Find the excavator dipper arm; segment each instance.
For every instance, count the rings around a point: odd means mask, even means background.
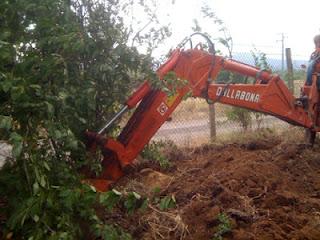
[[[307,106],[293,96],[279,76],[246,64],[211,54],[205,51],[197,49],[182,50],[178,48],[172,53],[170,58],[158,69],[157,74],[161,80],[168,72],[173,71],[179,79],[187,80],[188,84],[177,90],[175,95],[169,96],[164,92],[158,89],[154,89],[146,82],[130,97],[125,106],[108,124],[97,133],[87,132],[90,142],[100,145],[104,157],[102,162],[103,172],[97,177],[88,181],[102,192],[108,190],[110,184],[114,182],[124,174],[124,168],[133,161],[169,117],[183,99],[185,95],[191,92],[193,97],[198,97],[217,102],[245,108],[275,116],[292,124],[318,131],[315,122],[318,115],[314,113],[315,105]],[[134,108],[140,101],[140,103],[117,139],[106,138],[102,136],[103,131],[123,113],[128,109]],[[222,70],[224,70],[255,78],[255,84],[219,84],[212,82]],[[305,90],[309,95],[314,94],[313,98],[319,98],[313,84]],[[310,96],[308,101],[312,103]]]

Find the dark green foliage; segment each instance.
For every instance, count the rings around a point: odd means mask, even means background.
[[[98,196],[94,189],[80,183],[81,177],[77,170],[87,162],[83,133],[87,129],[98,129],[116,111],[135,85],[145,79],[151,72],[151,56],[139,54],[135,47],[127,47],[130,36],[119,14],[122,6],[117,0],[102,1],[44,0],[5,0],[0,2],[0,139],[9,141],[13,147],[13,159],[0,173],[0,193],[9,201],[5,212],[8,217],[7,225],[0,228],[13,233],[15,237],[22,236],[27,239],[80,239],[82,234],[81,221],[86,222],[91,228],[91,232],[105,239],[128,239],[127,235],[113,227],[105,225],[96,215],[93,207],[100,200],[100,204],[113,206],[117,201],[111,196],[105,195]],[[124,237],[117,238],[117,234]]]
[[[114,189],[111,191],[110,191],[103,193],[100,194],[99,202],[109,210],[111,210],[119,201],[122,195],[122,194]]]
[[[294,70],[293,72],[293,76],[294,80],[304,80],[306,77],[306,72],[303,70]]]
[[[219,226],[218,224],[217,229],[215,234],[212,240],[221,240],[223,239],[223,235],[227,234],[227,233],[231,232],[232,228],[232,226],[229,218],[226,214],[222,213],[218,215]]]
[[[99,200],[100,204],[104,206],[110,211],[117,205],[121,207],[124,207],[129,214],[131,214],[135,212],[135,211],[139,209],[143,210],[147,207],[148,199],[133,191],[132,192],[124,193],[118,192],[118,191],[114,189],[105,193],[100,193],[99,198]]]
[[[261,128],[260,127],[262,121],[263,113],[255,112],[245,109],[236,107],[232,107],[226,114],[228,120],[238,123],[242,128],[245,131],[249,130],[248,129],[252,124],[252,114],[257,124],[257,128]],[[271,68],[267,61],[267,59],[266,54],[256,49],[253,50],[255,51],[251,51],[255,64],[255,66],[263,70],[267,71],[271,71]],[[253,84],[255,80],[254,78],[248,79],[247,77],[236,74],[237,75],[232,75],[229,73],[224,73],[225,77],[229,75],[229,77],[232,76],[231,78],[232,82],[239,83],[245,83],[245,84],[249,83]],[[247,81],[251,80],[251,82]]]
[[[233,73],[229,71],[222,70],[218,75],[215,81],[218,83],[223,83],[227,84],[228,83],[242,83],[247,84],[248,82],[248,78],[245,76],[239,74]]]
[[[124,205],[127,210],[129,214],[131,214],[137,209],[141,206],[142,202],[143,202],[142,199],[141,195],[135,192],[131,192],[129,193],[128,193],[127,197],[124,202]]]
[[[228,119],[229,120],[239,124],[245,131],[250,127],[252,123],[252,119],[250,114],[251,112],[249,110],[237,107],[231,107],[233,108],[226,112],[226,116]]]
[[[161,199],[159,205],[159,209],[162,210],[162,211],[167,209],[176,207],[176,200],[174,196],[173,195],[171,196],[166,196],[162,198]]]
[[[170,162],[168,158],[162,152],[165,147],[168,146],[165,142],[159,141],[153,141],[151,142],[145,146],[144,150],[141,152],[141,156],[145,159],[153,161],[159,164],[161,168],[165,169],[169,167],[170,167]]]

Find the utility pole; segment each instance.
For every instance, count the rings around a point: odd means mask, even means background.
[[[284,33],[280,33],[281,37],[281,39],[276,41],[279,42],[280,40],[281,44],[281,53],[282,51],[281,56],[281,69],[283,74],[284,70],[284,53],[285,55],[284,41],[285,37],[286,37]]]
[[[292,56],[290,47],[285,49],[286,55],[287,70],[288,78],[288,87],[292,94],[294,94],[294,90],[293,77],[293,71]]]
[[[216,140],[216,125],[215,110],[215,106],[217,105],[213,104],[209,104],[209,117],[210,133],[210,141],[212,141]]]

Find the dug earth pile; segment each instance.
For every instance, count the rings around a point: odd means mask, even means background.
[[[130,215],[120,210],[105,215],[105,220],[117,224],[127,231],[131,233],[134,239],[186,239],[190,240],[227,239],[247,240],[252,239],[320,239],[320,150],[318,145],[311,149],[308,145],[283,142],[277,138],[271,138],[267,140],[252,141],[245,144],[236,144],[206,145],[195,149],[177,150],[167,152],[172,164],[168,170],[162,170],[153,164],[143,163],[137,163],[127,176],[123,178],[114,187],[120,190],[134,191],[145,197],[149,198],[149,206],[143,211],[138,211]],[[176,203],[176,207],[160,210],[157,200],[166,196],[174,197]],[[221,220],[221,216],[227,219],[227,223]]]

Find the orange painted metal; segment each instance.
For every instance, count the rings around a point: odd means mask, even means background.
[[[172,113],[187,93],[191,92],[193,96],[245,108],[272,115],[293,124],[319,131],[319,92],[315,77],[311,86],[303,86],[302,91],[302,100],[293,96],[279,76],[266,71],[262,71],[255,67],[219,56],[214,56],[202,50],[197,49],[185,50],[177,49],[172,54],[170,58],[158,69],[157,74],[161,80],[169,71],[174,71],[178,78],[187,80],[189,84],[178,89],[175,95],[170,97],[160,90],[152,89],[147,82],[127,101],[127,105],[131,108],[141,101],[134,113],[116,140],[112,139],[101,140],[101,136],[95,136],[96,141],[101,146],[104,157],[102,164],[104,169],[101,175],[92,184],[102,191],[108,189],[110,183],[114,182],[123,175],[124,168],[132,162]],[[228,71],[255,78],[255,84],[217,84],[212,82],[222,70]],[[308,105],[303,104],[304,99],[307,99]]]
[[[163,78],[169,71],[173,70],[179,59],[180,55],[180,49],[175,49],[171,54],[170,58],[168,58],[168,59],[165,63],[161,65],[157,71],[157,73],[160,79],[164,79]]]
[[[126,104],[130,109],[135,107],[141,100],[151,89],[151,87],[148,81],[145,81],[136,91],[134,94],[132,94],[126,102]]]

